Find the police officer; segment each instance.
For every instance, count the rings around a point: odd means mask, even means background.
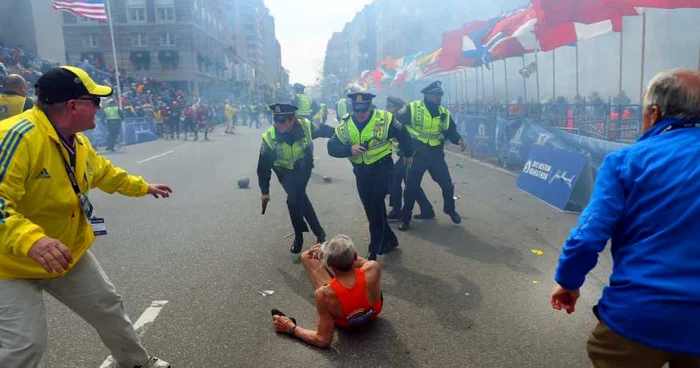
[[[291,103],[293,105],[298,107],[297,114],[298,117],[307,119],[312,120],[316,115],[320,109],[320,105],[312,98],[307,94],[305,92],[305,86],[301,84],[297,83],[293,86],[295,93],[295,95]]]
[[[402,185],[406,180],[407,168],[403,159],[398,149],[398,142],[392,141],[394,153],[399,156],[394,164],[390,190],[390,198],[389,202],[392,209],[386,217],[390,220],[397,220],[401,219],[401,215],[403,198],[403,192]],[[416,199],[421,210],[420,214],[414,216],[415,219],[433,219],[435,215],[433,208],[424,192],[420,187]],[[397,97],[389,96],[386,102],[386,110],[391,113],[394,114],[405,106],[405,102]]]
[[[441,105],[441,100],[444,93],[441,87],[441,82],[437,81],[432,83],[421,91],[424,95],[424,99],[412,102],[396,114],[399,120],[406,123],[408,131],[412,137],[415,148],[415,162],[408,171],[404,207],[402,211],[402,222],[399,226],[399,230],[404,231],[408,230],[414,205],[419,191],[422,178],[425,171],[429,171],[432,178],[438,183],[442,190],[444,204],[443,211],[450,216],[451,220],[456,224],[461,223],[461,216],[455,211],[454,189],[444,155],[444,142],[446,138],[454,144],[459,144],[462,151],[466,148],[465,142],[457,132],[455,123],[450,115],[450,111]]]
[[[313,139],[320,137],[331,138],[334,133],[333,128],[327,125],[314,126],[308,119],[298,118],[295,113],[298,107],[288,104],[273,104],[268,107],[274,111],[273,118],[275,125],[263,134],[263,141],[258,163],[257,172],[263,202],[269,201],[270,197],[269,191],[271,171],[274,171],[287,194],[287,204],[295,236],[291,249],[291,253],[298,253],[302,250],[303,242],[303,232],[308,232],[310,227],[312,232],[316,235],[318,244],[324,242],[326,234],[321,226],[313,207],[306,193],[306,187],[310,178],[313,165]]]
[[[344,116],[350,112],[349,106],[350,108],[351,103],[347,97],[343,97],[343,98],[338,100],[336,104],[336,118],[338,122],[340,122]],[[345,92],[348,94],[353,93],[356,91],[349,90]]]
[[[107,142],[107,150],[113,152],[116,144],[117,138],[121,129],[121,125],[122,113],[116,105],[116,102],[111,102],[104,110],[106,121],[106,125],[108,133]]]
[[[385,200],[391,179],[393,166],[391,138],[396,138],[409,167],[411,163],[413,151],[410,136],[399,121],[394,119],[393,115],[387,111],[371,109],[373,94],[368,93],[353,93],[347,96],[352,100],[353,113],[344,117],[335,129],[335,134],[328,144],[328,151],[331,156],[341,158],[348,158],[353,166],[358,192],[367,216],[371,238],[369,246],[368,260],[376,260],[377,256],[389,251],[398,246],[398,240],[388,224],[386,213]]]
[[[32,108],[33,106],[31,99],[26,98],[28,87],[26,81],[22,76],[15,74],[9,74],[3,78],[3,86],[4,90],[2,94],[0,94],[0,121],[19,114]]]

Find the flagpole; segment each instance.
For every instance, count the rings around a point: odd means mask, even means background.
[[[494,103],[496,100],[495,81],[495,64],[494,66],[492,62],[491,74],[492,76],[492,97]]]
[[[476,96],[475,98],[475,102],[478,102],[479,98],[479,82],[478,71],[478,67],[474,68],[476,80],[475,87]]]
[[[465,95],[465,101],[468,105],[469,99],[469,87],[467,70],[465,67],[464,72],[464,83],[466,88],[464,89]]]
[[[579,53],[578,42],[576,42],[575,47],[575,54],[576,82],[576,95],[580,97],[579,80]]]
[[[508,104],[509,102],[508,83],[507,63],[507,59],[503,58],[504,63],[504,67],[505,83],[505,103]]]
[[[620,56],[619,71],[619,76],[618,95],[618,102],[620,101],[619,97],[620,97],[622,93],[623,63],[623,29],[621,29],[620,32],[620,46],[619,52]]]
[[[644,92],[644,78],[645,56],[645,52],[646,38],[645,40],[646,32],[646,10],[643,14],[642,23],[642,36],[641,55],[640,90],[640,105],[643,104]]]
[[[111,38],[111,42],[113,54],[113,59],[115,71],[115,77],[117,88],[118,106],[121,111],[123,109],[122,102],[122,94],[120,82],[119,77],[119,70],[116,52],[116,48],[115,41],[112,18],[111,13],[109,0],[105,0],[105,5],[107,12],[110,31]]]
[[[524,96],[523,100],[526,105],[527,103],[527,80],[523,75],[523,84]],[[523,54],[522,59],[522,66],[524,70],[525,68],[525,57]]]
[[[539,67],[538,58],[538,52],[536,49],[535,54],[535,63],[537,68],[536,73],[536,88],[537,98],[537,102],[538,106],[541,103],[540,88]]]
[[[485,101],[485,82],[484,71],[484,67],[482,64],[481,69],[482,87],[482,97]]]
[[[552,62],[553,60],[552,75],[553,79],[552,82],[553,88],[552,103],[553,105],[556,100],[556,68],[555,70],[556,52],[555,54],[556,49],[553,49],[552,52]]]

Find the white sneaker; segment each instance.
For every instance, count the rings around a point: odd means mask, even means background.
[[[136,368],[171,368],[171,364],[161,359],[152,356],[144,365],[133,367]]]

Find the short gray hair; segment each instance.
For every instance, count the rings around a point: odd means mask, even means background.
[[[649,83],[644,100],[644,109],[648,109],[654,106],[658,107],[662,117],[666,118],[685,119],[695,119],[700,118],[700,71],[689,69],[673,69],[667,71],[659,72]]]
[[[51,104],[46,103],[42,101],[37,98],[35,102],[35,105],[41,110],[49,117],[54,115],[58,113],[63,109],[66,107],[66,102],[63,102]]]
[[[353,242],[347,235],[339,234],[334,237],[329,241],[325,242],[321,247],[321,251],[323,255],[323,263],[327,266],[332,266],[342,271],[350,271],[355,261],[356,251]]]

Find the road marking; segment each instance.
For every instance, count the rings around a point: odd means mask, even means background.
[[[470,161],[479,165],[487,167],[513,177],[518,177],[518,175],[507,170],[492,164],[481,161],[464,155],[448,151],[444,152],[455,157],[462,158]]]
[[[169,151],[153,156],[137,162],[137,164],[139,164],[147,162],[152,160],[158,158],[174,153],[174,151],[170,150]]]
[[[165,300],[157,301],[152,302],[150,306],[145,310],[139,318],[134,324],[134,328],[139,339],[144,335],[147,326],[154,321],[163,308],[169,301]],[[112,367],[115,361],[111,355],[107,357],[100,367],[101,368],[108,368]]]

